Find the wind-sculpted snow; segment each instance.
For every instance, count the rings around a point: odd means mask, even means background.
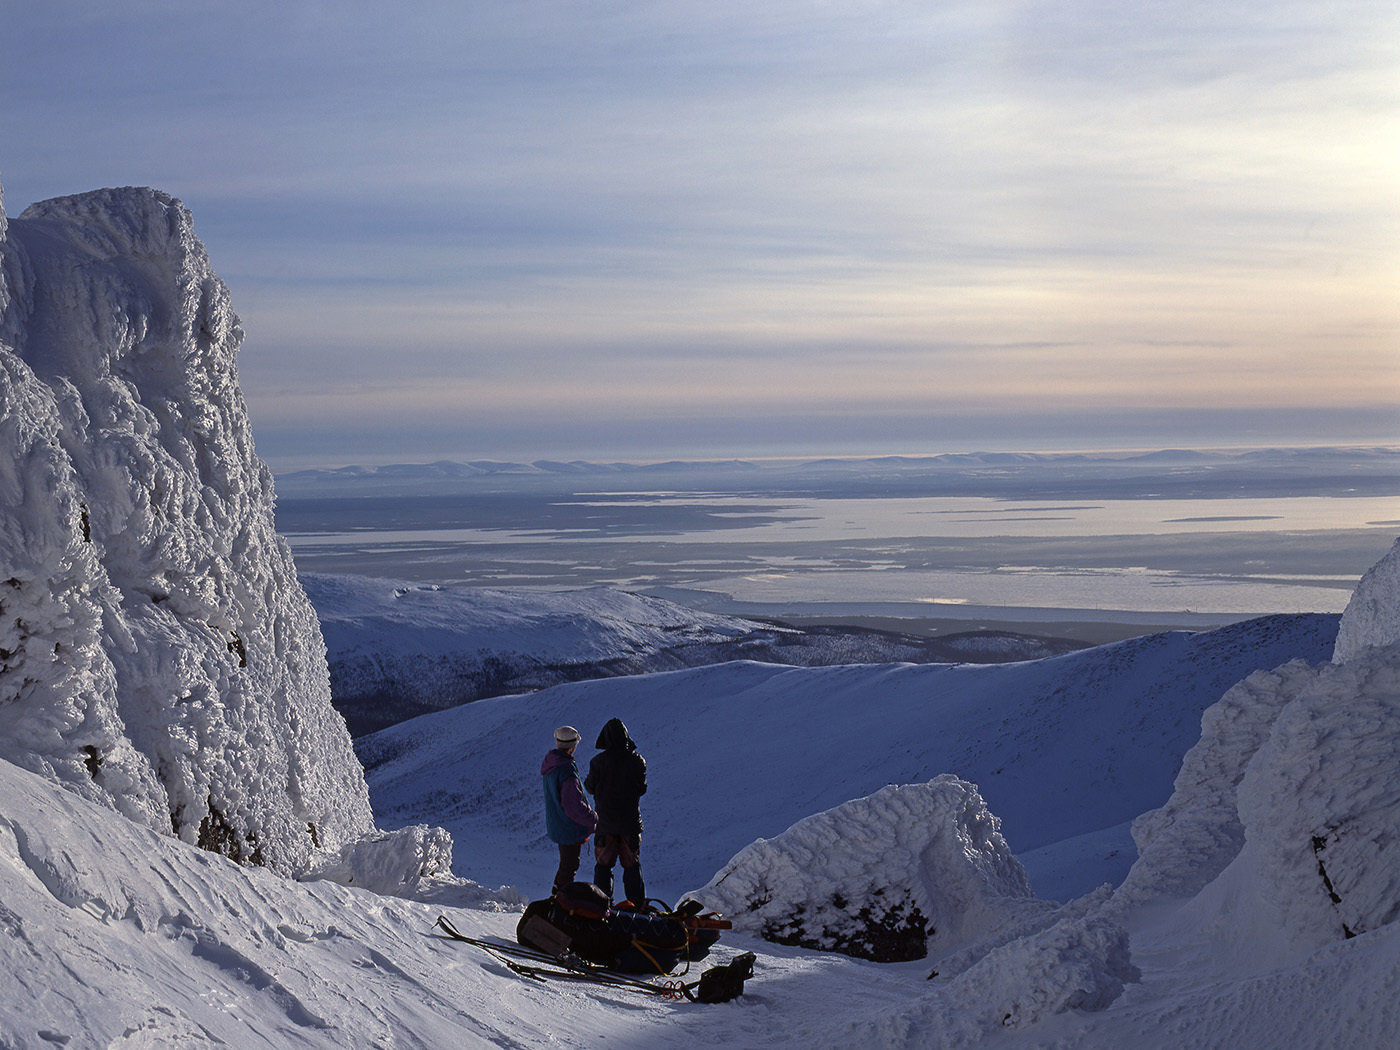
[[[1316,668],[1297,661],[1243,680],[1203,714],[1201,739],[1186,756],[1171,798],[1163,808],[1139,818],[1133,829],[1141,854],[1112,905],[1113,909],[1201,892],[1202,908],[1225,908],[1220,924],[1232,928],[1252,917],[1291,946],[1311,948],[1383,926],[1400,918],[1400,782],[1400,642],[1392,638],[1400,602],[1399,546],[1364,576],[1339,626],[1338,659]]]
[[[975,786],[947,773],[927,783],[893,786],[802,820],[772,839],[759,839],[737,854],[706,886],[691,895],[731,918],[737,928],[779,943],[844,953],[881,962],[916,959],[951,950],[1027,912],[1047,910],[1034,896],[1024,869],[1012,854]]]
[[[941,1050],[974,1045],[1009,1030],[1028,1029],[1049,1017],[1071,1011],[1090,1013],[1107,1009],[1123,994],[1125,984],[1140,981],[1141,973],[1131,962],[1127,934],[1122,926],[1104,917],[1082,920],[1064,919],[1025,937],[994,948],[968,969],[946,979],[938,973],[907,1003],[869,1015],[839,1030],[845,1045],[890,1048],[936,1046]]]
[[[326,882],[304,885],[246,868],[137,827],[0,760],[0,946],[0,971],[8,975],[0,996],[0,1046],[22,1050],[45,1047],[374,1046],[403,1037],[402,1024],[386,1024],[383,1013],[402,995],[407,1003],[431,1002],[434,1016],[407,1045],[460,1045],[463,1034],[489,1027],[473,1020],[433,976],[447,960],[425,936],[435,913],[422,905],[372,896]],[[459,899],[488,910],[504,908],[490,894],[459,880]],[[405,959],[400,944],[424,945],[427,958]]]
[[[424,879],[451,875],[453,849],[451,837],[442,829],[421,824],[367,837],[344,847],[336,857],[307,874],[307,879],[325,879],[391,896],[411,896],[418,891]]]
[[[1369,647],[1400,644],[1400,540],[1397,540],[1391,551],[1364,574],[1347,605],[1339,631],[1334,656],[1335,663],[1345,662]]]
[[[124,188],[41,202],[4,224],[0,252],[0,655],[0,747],[5,757],[162,831],[236,859],[295,874],[320,850],[335,851],[373,829],[368,799],[342,720],[330,704],[324,649],[315,616],[296,580],[290,552],[273,530],[271,474],[256,456],[234,365],[243,332],[182,203],[154,190]]]

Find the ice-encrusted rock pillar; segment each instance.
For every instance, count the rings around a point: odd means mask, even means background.
[[[44,201],[8,221],[0,207],[0,757],[51,777],[144,823],[240,861],[300,875],[318,852],[332,851],[374,830],[367,791],[343,721],[331,704],[324,643],[284,542],[274,532],[271,472],[256,455],[234,362],[244,333],[182,202],[155,190],[127,187]]]

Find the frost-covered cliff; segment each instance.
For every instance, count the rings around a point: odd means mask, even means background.
[[[1133,829],[1141,854],[1113,903],[1116,908],[1196,895],[1190,906],[1228,936],[1244,929],[1270,930],[1279,952],[1304,952],[1386,926],[1400,919],[1400,634],[1400,547],[1400,542],[1362,578],[1341,622],[1333,661],[1313,668],[1299,661],[1248,677],[1203,714],[1201,739],[1186,757],[1167,805],[1138,819]]]
[[[0,204],[0,755],[159,830],[238,860],[293,874],[374,829],[367,794],[343,721],[331,706],[325,651],[314,612],[298,584],[289,550],[274,532],[271,473],[256,455],[234,363],[244,333],[181,201],[151,189],[126,188],[44,201],[7,221]]]

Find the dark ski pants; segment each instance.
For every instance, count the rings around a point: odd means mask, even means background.
[[[560,860],[558,869],[555,875],[552,893],[558,893],[560,889],[566,887],[575,881],[578,869],[580,865],[582,848],[587,839],[571,844],[558,844]]]
[[[646,900],[644,882],[640,868],[641,834],[628,835],[595,835],[595,862],[594,884],[604,891],[611,901],[613,894],[613,865],[620,861],[623,874],[623,887],[627,899],[639,905]]]

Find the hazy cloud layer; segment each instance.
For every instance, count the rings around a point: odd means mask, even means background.
[[[1067,2],[475,3],[55,3],[7,13],[0,167],[11,217],[32,200],[111,184],[155,184],[187,202],[249,332],[240,367],[263,454],[285,463],[503,452],[635,455],[746,452],[755,445],[812,453],[995,445],[1396,440],[1400,156],[1396,152],[1400,9],[1384,2]]]

